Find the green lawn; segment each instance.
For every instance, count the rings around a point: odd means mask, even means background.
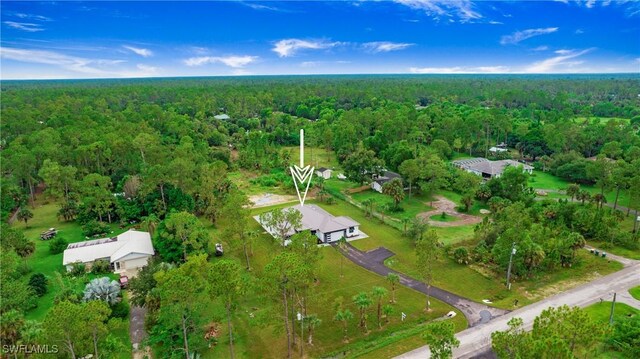
[[[638,286],[629,289],[629,293],[633,296],[632,297],[638,300],[640,300],[640,286]]]
[[[585,311],[595,320],[604,324],[609,322],[612,302],[606,301],[593,304],[585,308]],[[622,359],[627,357],[612,349],[603,343],[594,348],[592,352],[593,357],[603,359],[608,358],[606,359],[618,358]],[[622,319],[627,316],[640,315],[640,310],[636,309],[625,304],[617,302],[614,308],[614,322]]]
[[[443,214],[434,215],[429,217],[430,219],[434,221],[445,222],[451,222],[459,220],[459,218],[454,216],[449,215],[443,212]]]
[[[612,246],[610,243],[597,242],[593,241],[587,241],[587,244],[595,248],[617,255],[627,258],[633,259],[640,260],[640,250],[635,250],[629,249],[615,245]]]
[[[432,210],[433,208],[428,205],[431,197],[420,194],[413,194],[410,198],[407,193],[405,197],[399,204],[402,209],[400,212],[392,212],[388,210],[385,210],[385,216],[387,216],[399,220],[406,218],[411,219],[416,217],[420,213]],[[386,206],[390,204],[393,205],[393,200],[388,196],[370,189],[362,192],[352,194],[351,197],[356,201],[361,204],[365,201],[370,199],[374,201],[374,211],[379,212]]]
[[[57,204],[41,199],[36,202],[36,207],[32,210],[34,217],[28,222],[28,226],[26,229],[23,222],[15,222],[13,226],[22,230],[27,238],[34,240],[36,247],[35,252],[27,258],[27,262],[32,272],[25,276],[26,281],[33,273],[44,273],[48,280],[48,292],[37,301],[37,307],[24,314],[26,319],[42,321],[54,303],[54,298],[62,289],[55,273],[64,274],[66,271],[62,264],[63,253],[54,255],[50,254],[49,249],[51,241],[40,240],[39,233],[53,226],[59,230],[58,235],[63,237],[70,243],[86,240],[82,233],[81,226],[74,222],[59,222],[56,216],[58,209]],[[131,345],[129,335],[129,321],[125,320],[124,324],[115,333],[129,351],[122,353],[121,358],[131,358]],[[71,280],[62,275],[63,280],[80,292],[90,280],[104,275],[95,275],[88,273],[77,280]],[[114,224],[111,228],[115,234],[125,231]],[[118,276],[114,274],[107,274],[115,280]]]
[[[339,172],[339,164],[337,158],[333,152],[333,151],[322,148],[305,146],[304,151],[305,165],[311,165],[317,168],[322,167],[330,168],[336,170],[333,174],[335,177]],[[291,146],[289,147],[284,147],[282,150],[289,151],[292,164],[299,164],[299,146]]]
[[[539,170],[534,170],[533,175],[529,179],[529,185],[535,189],[546,189],[562,191],[560,194],[554,194],[550,193],[547,197],[552,198],[570,198],[564,194],[564,190],[569,186],[570,182],[566,181],[547,172],[543,172]],[[630,206],[630,208],[635,209],[640,204],[636,203],[629,203],[629,191],[622,191],[619,193],[618,204],[622,206]],[[600,189],[592,185],[580,185],[581,189],[586,190],[592,194],[600,193]],[[616,190],[605,192],[605,195],[607,202],[612,204],[615,202]]]

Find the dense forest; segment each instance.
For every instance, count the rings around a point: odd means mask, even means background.
[[[333,152],[349,181],[366,185],[374,174],[384,169],[400,172],[410,187],[427,194],[445,189],[458,193],[467,209],[475,200],[484,203],[492,214],[475,228],[476,246],[457,252],[464,262],[488,263],[501,270],[507,268],[511,243],[518,243],[523,254],[514,264],[514,275],[522,277],[575,264],[575,251],[590,239],[638,250],[638,238],[620,224],[640,203],[640,77],[636,75],[551,76],[345,76],[212,78],[62,81],[4,81],[2,88],[0,153],[2,164],[2,307],[3,317],[33,309],[32,290],[18,258],[33,254],[33,240],[5,223],[18,219],[27,225],[37,196],[56,202],[60,221],[79,223],[85,236],[106,233],[109,224],[142,223],[153,235],[160,260],[178,267],[155,263],[142,272],[140,282],[134,284],[133,302],[149,307],[151,339],[156,346],[183,347],[180,331],[188,329],[171,316],[175,303],[189,298],[180,298],[168,288],[182,287],[181,278],[195,285],[217,280],[213,277],[194,278],[194,273],[225,271],[244,284],[242,268],[218,262],[212,266],[199,253],[207,253],[207,235],[199,217],[215,225],[223,218],[249,218],[242,208],[247,201],[228,174],[239,170],[255,172],[263,185],[294,186],[284,171],[295,159],[285,147],[299,145],[299,129],[304,128],[306,145]],[[507,170],[502,177],[485,182],[448,164],[457,156],[502,158],[488,149],[504,142],[519,159],[572,184],[566,190],[572,201],[534,200],[535,194],[528,184],[528,176],[515,168]],[[266,270],[276,284],[286,265],[302,265],[299,292],[311,285],[318,254],[306,252],[303,237],[299,246],[278,255]],[[219,229],[226,237],[237,238],[244,248],[247,269],[250,265],[243,221]],[[77,303],[65,310],[82,312],[80,299],[71,290],[57,298],[55,303]],[[627,211],[613,211],[605,206],[607,193],[614,193],[614,207],[623,206]],[[419,242],[425,229],[414,235],[410,234],[422,224],[415,222],[406,234]],[[405,197],[401,186],[395,206],[389,212],[400,209],[397,203]],[[595,186],[599,193],[584,192],[580,186]],[[184,293],[200,294],[193,288],[184,288]]]

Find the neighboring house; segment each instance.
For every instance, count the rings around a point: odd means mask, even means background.
[[[323,178],[324,179],[330,179],[332,174],[332,170],[328,168],[320,167],[315,170],[315,174],[319,177]]]
[[[292,228],[288,234],[290,236],[300,231],[308,230],[318,238],[318,243],[332,243],[338,241],[343,237],[346,239],[361,236],[362,234],[359,229],[359,223],[355,221],[351,218],[346,216],[341,216],[335,217],[321,208],[315,205],[306,204],[305,206],[298,205],[286,208],[286,210],[294,210],[299,211],[302,215],[302,228],[294,229]],[[266,231],[274,235],[273,229],[266,227],[261,223]],[[259,216],[254,217],[260,222]]]
[[[147,232],[129,230],[115,237],[78,242],[69,244],[63,255],[63,264],[68,270],[72,269],[73,264],[78,263],[84,263],[89,269],[96,260],[108,260],[116,274],[129,270],[134,270],[146,266],[149,258],[154,255],[154,249],[152,243],[150,234]]]
[[[504,160],[492,161],[485,158],[473,158],[471,159],[463,159],[451,162],[456,166],[467,171],[483,177],[484,178],[489,178],[500,177],[507,166],[522,167],[522,170],[532,175],[533,167],[529,165],[512,160]]]
[[[220,120],[229,120],[230,118],[231,117],[226,114],[218,114],[220,115],[215,115],[214,118]]]
[[[389,171],[385,171],[380,175],[375,175],[371,184],[371,188],[376,191],[380,193],[382,193],[382,188],[384,184],[396,178],[402,179],[401,175],[397,173]]]

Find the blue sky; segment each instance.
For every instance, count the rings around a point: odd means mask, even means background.
[[[1,79],[87,78],[301,74],[422,73],[591,73],[640,72],[640,1],[503,1],[499,2],[455,0],[443,1],[399,0],[392,1],[306,2],[57,2],[1,2]]]

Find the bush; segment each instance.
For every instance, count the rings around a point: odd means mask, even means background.
[[[48,286],[48,281],[44,274],[40,273],[34,273],[30,278],[28,285],[38,297],[42,297],[43,295],[47,293],[48,289],[47,284]]]
[[[83,263],[75,263],[71,265],[71,270],[67,273],[70,275],[75,277],[84,275],[86,271],[86,265]]]
[[[32,269],[28,263],[26,262],[28,261],[20,261],[17,266],[16,271],[20,276],[23,276],[31,272],[33,270]]]
[[[125,303],[123,301],[119,301],[114,304],[110,306],[111,310],[110,318],[119,318],[124,319],[128,318],[129,314],[129,306]]]
[[[462,264],[468,264],[469,262],[469,253],[466,247],[459,247],[454,250],[453,255],[454,258],[457,263]]]
[[[51,254],[57,254],[61,253],[67,248],[68,244],[68,243],[64,238],[60,236],[55,236],[50,242],[49,250]]]
[[[91,273],[94,274],[103,274],[111,272],[111,269],[109,261],[102,259],[94,262],[91,268]]]
[[[109,226],[104,223],[105,222],[101,222],[94,220],[92,220],[83,225],[82,229],[85,236],[103,235],[107,234],[110,230]]]

